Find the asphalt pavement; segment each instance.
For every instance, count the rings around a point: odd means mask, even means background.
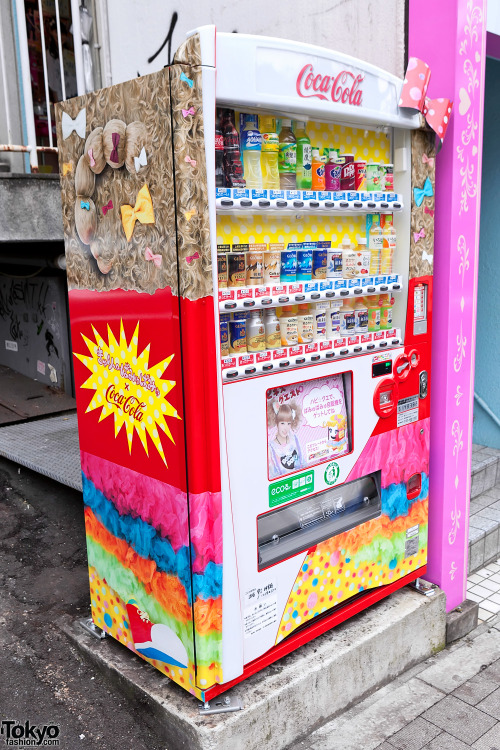
[[[26,739],[19,732],[26,732],[27,721],[30,740],[40,736],[32,733],[47,727],[43,739],[58,738],[60,750],[166,750],[155,730],[155,720],[148,708],[109,685],[102,674],[86,662],[57,626],[57,621],[64,613],[74,617],[89,615],[89,590],[81,493],[0,458],[0,657],[0,750],[8,745],[6,739]]]

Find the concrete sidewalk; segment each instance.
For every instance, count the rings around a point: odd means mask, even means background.
[[[465,638],[449,647],[436,656],[416,666],[351,709],[314,731],[307,740],[290,746],[289,750],[404,750],[465,750],[472,747],[476,750],[500,750],[500,615],[493,615],[488,621],[481,624]]]

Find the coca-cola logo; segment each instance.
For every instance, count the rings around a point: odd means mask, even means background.
[[[326,100],[330,97],[333,102],[338,102],[355,106],[362,106],[362,93],[361,84],[364,79],[364,75],[356,74],[346,70],[342,70],[336,77],[319,74],[315,74],[313,64],[306,64],[300,72],[297,78],[296,86],[297,94],[304,98],[314,97]]]

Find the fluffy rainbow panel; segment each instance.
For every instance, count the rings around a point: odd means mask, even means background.
[[[127,616],[126,605],[132,598],[152,622],[168,627],[182,643],[188,655],[190,669],[195,676],[192,686],[204,689],[222,680],[222,577],[221,548],[211,541],[221,522],[221,510],[211,497],[198,496],[192,504],[194,527],[190,546],[186,495],[159,481],[83,452],[82,466],[88,557],[94,576],[111,591],[122,618]],[[119,627],[112,616],[106,619],[104,610],[99,611],[100,594],[92,599],[93,617],[99,626],[117,637]],[[166,663],[162,671],[177,682],[181,682],[178,667],[172,668]],[[133,637],[120,626],[120,641],[133,646]],[[196,624],[196,660],[193,640],[193,620]],[[146,659],[160,669],[158,660]],[[181,669],[183,681],[191,682]]]

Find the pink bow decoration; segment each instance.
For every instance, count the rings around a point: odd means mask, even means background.
[[[190,264],[195,260],[200,258],[200,256],[198,252],[196,252],[191,256],[185,256],[187,257],[185,259],[187,263]]]
[[[424,238],[425,238],[426,234],[424,228],[422,228],[418,233],[414,232],[413,234],[415,243],[418,242],[419,239]]]
[[[431,99],[427,98],[426,94],[430,79],[431,73],[430,67],[419,58],[410,57],[399,101],[399,106],[417,109],[423,114],[428,124],[438,136],[442,144],[446,133],[453,104],[450,100],[445,98]]]
[[[185,160],[186,163],[190,163],[193,167],[196,167],[197,163],[197,161],[193,159],[188,155],[186,155]]]
[[[195,115],[195,111],[194,107],[190,107],[189,109],[182,109],[182,113],[184,118],[185,118],[190,115]]]
[[[424,206],[424,213],[428,214],[432,217],[433,217],[435,212],[434,209],[430,209],[428,206]]]
[[[90,164],[91,167],[94,167],[96,164],[93,154],[93,150],[89,148],[88,153]]]
[[[110,199],[108,203],[102,207],[103,216],[104,214],[105,216],[108,211],[113,209],[113,203],[111,199]]]
[[[113,147],[112,151],[110,155],[110,161],[115,163],[119,163],[118,150],[118,146],[120,139],[120,134],[113,132],[112,135],[112,139]]]
[[[432,169],[434,166],[435,161],[434,157],[428,157],[427,154],[423,153],[422,156],[422,163],[425,164],[429,164],[429,165]]]
[[[158,268],[160,268],[162,263],[162,256],[159,254],[153,254],[149,247],[145,247],[145,260],[148,261],[153,261],[154,265]]]

